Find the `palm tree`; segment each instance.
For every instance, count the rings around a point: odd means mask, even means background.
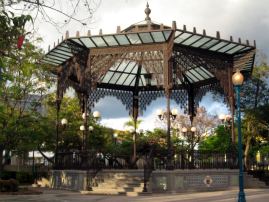
[[[124,126],[127,127],[134,128],[132,129],[137,130],[142,121],[141,119],[137,119],[135,122],[135,119],[132,117],[130,117],[130,120],[124,123]]]

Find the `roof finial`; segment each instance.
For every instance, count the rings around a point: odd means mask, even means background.
[[[145,20],[149,22],[151,21],[151,18],[149,16],[151,12],[151,9],[149,7],[148,1],[146,7],[145,12],[146,16]]]

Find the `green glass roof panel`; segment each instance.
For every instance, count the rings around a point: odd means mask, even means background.
[[[119,65],[117,69],[117,71],[122,72],[126,69],[126,66],[130,63],[127,61],[122,61]]]
[[[135,62],[131,61],[130,61],[127,66],[125,70],[124,71],[125,73],[129,73],[133,71],[133,69],[136,64]]]
[[[118,44],[114,37],[110,35],[111,36],[103,36],[104,40],[106,41],[109,46],[118,46]]]
[[[48,58],[62,62],[65,62],[66,60],[62,58],[55,56],[51,55],[47,55],[46,58]]]
[[[116,71],[116,70],[118,67],[120,63],[119,62],[115,62],[110,68],[109,70],[112,71]]]
[[[85,44],[87,48],[91,48],[96,47],[95,45],[90,38],[80,38],[81,41]]]
[[[60,64],[58,63],[57,63],[45,60],[45,59],[40,60],[44,63],[51,64],[57,66]]]
[[[153,37],[155,42],[165,42],[165,40],[164,36],[162,32],[151,32],[151,33]]]
[[[206,49],[207,49],[216,44],[221,40],[213,39],[204,44],[201,48]]]
[[[48,53],[49,55],[51,53],[56,54],[63,55],[67,57],[69,57],[73,56],[73,54],[62,50],[58,48],[59,49],[55,49]]]
[[[193,69],[190,69],[189,72],[193,75],[200,81],[205,80],[205,79],[197,70],[197,68]]]
[[[129,74],[123,73],[122,73],[116,84],[118,85],[122,85],[127,78]]]
[[[153,43],[153,40],[150,34],[148,33],[139,33],[139,35],[143,43]]]
[[[130,45],[130,43],[125,35],[115,35],[116,38],[120,45]]]
[[[205,37],[202,38],[190,46],[195,47],[199,47],[207,42],[211,40],[211,38]]]
[[[143,86],[146,86],[146,81],[144,75],[141,75],[140,79]]]
[[[103,83],[108,83],[111,78],[113,74],[113,72],[109,71],[105,74],[105,75],[102,80]]]
[[[196,70],[194,71],[196,71],[205,79],[207,79],[212,78],[207,74],[199,67],[198,67],[194,69]]]
[[[182,43],[184,45],[189,45],[193,43],[202,37],[198,35],[193,35],[193,36]]]
[[[167,40],[168,40],[172,32],[171,30],[167,30],[163,31],[166,41]]]
[[[124,85],[129,86],[134,79],[135,77],[135,75],[131,74],[127,77],[127,78],[123,84]]]
[[[230,54],[234,54],[235,53],[241,49],[245,48],[244,47],[243,45],[239,45],[235,47],[227,52],[226,53]]]
[[[180,43],[185,40],[193,34],[187,33],[183,33],[183,34],[176,38],[175,38],[174,42],[176,43]]]
[[[135,86],[135,76],[130,84],[130,86]]]
[[[200,67],[202,71],[203,71],[211,77],[211,78],[215,76],[214,75],[203,67]]]
[[[187,78],[190,83],[194,83],[195,82],[192,78],[192,76],[188,76],[191,74],[188,72],[185,73],[185,74]]]
[[[180,31],[177,30],[175,33],[175,38],[176,38],[181,34],[184,32]]]
[[[51,62],[52,62],[59,65],[60,64],[61,64],[63,63],[57,60],[52,59],[47,57],[45,57],[44,60]]]
[[[106,47],[107,46],[105,42],[102,38],[103,37],[95,36],[93,37],[91,37],[91,38],[97,46],[98,47]]]
[[[221,53],[228,51],[230,49],[231,49],[237,45],[233,43],[230,43],[230,44],[224,47],[219,50],[217,51],[219,52],[223,52]]]
[[[142,66],[141,70],[141,74],[146,74],[147,73],[146,69]]]
[[[223,47],[229,43],[227,42],[225,42],[221,41],[221,42],[215,45],[208,50],[215,51]]]
[[[63,53],[67,53],[73,55],[72,51],[70,50],[72,49],[68,49],[65,47],[56,47],[58,48],[54,50],[56,51],[59,52],[57,51],[62,51]]]
[[[60,51],[67,53],[72,54],[72,53],[71,49],[66,47],[60,46],[57,47],[57,48],[52,51],[55,51],[57,52]]]
[[[74,42],[79,44],[80,45],[84,46],[84,45],[80,40],[76,38],[73,38],[70,40],[74,41]]]
[[[54,52],[51,52],[45,56],[51,55],[50,56],[58,57],[62,59],[65,59],[66,60],[70,58],[72,56],[68,56],[63,54],[58,54]]]
[[[200,80],[188,70],[185,74],[189,77],[187,78],[190,78],[193,82],[197,82]]]
[[[140,77],[138,86],[141,86],[139,87],[144,86]]]
[[[252,49],[250,48],[252,47],[247,47],[241,50],[240,51],[240,52],[248,50]]]
[[[127,36],[129,40],[132,44],[141,44],[142,43],[140,39],[139,38],[138,34],[132,33],[134,34],[127,34]]]
[[[111,84],[115,84],[118,80],[121,75],[121,73],[115,72],[114,73],[109,82]]]
[[[138,68],[138,64],[136,64],[133,69],[131,73],[136,74],[137,74]]]

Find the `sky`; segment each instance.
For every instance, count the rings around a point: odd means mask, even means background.
[[[249,40],[251,45],[253,45],[253,40],[256,40],[257,48],[267,55],[269,55],[269,0],[197,0],[148,0],[151,11],[150,17],[152,21],[171,26],[173,21],[176,21],[178,29],[186,25],[188,30],[192,30],[195,25],[198,33],[202,33],[202,29],[206,29],[207,35],[216,36],[216,31],[220,31],[221,38],[228,39],[232,35],[236,42],[240,36],[242,41]],[[147,0],[102,0],[99,7],[93,14],[93,18],[87,22],[87,26],[82,27],[76,23],[72,21],[66,26],[57,31],[51,24],[45,23],[40,23],[37,34],[43,38],[42,46],[46,51],[49,44],[50,46],[64,35],[65,31],[69,30],[70,36],[75,36],[76,31],[80,31],[80,35],[86,35],[87,30],[91,30],[92,35],[98,34],[101,28],[104,34],[115,33],[117,25],[124,29],[130,25],[144,20],[145,16],[144,10],[146,5]],[[95,109],[100,111],[102,115],[102,124],[111,127],[119,129],[124,129],[124,124],[128,119],[128,113],[123,105],[115,98],[107,97],[96,104]],[[149,106],[143,116],[141,117],[143,121],[141,125],[142,129],[153,129],[156,125],[156,115],[155,113],[158,108],[165,108],[165,99],[158,99]],[[217,115],[229,112],[225,104],[214,101],[211,95],[207,94],[199,105],[205,107],[210,114]],[[65,19],[57,13],[50,13],[51,17],[61,19]],[[172,102],[172,108],[177,106]],[[82,16],[84,11],[81,11]]]

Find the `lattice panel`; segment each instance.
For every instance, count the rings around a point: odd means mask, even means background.
[[[133,103],[133,93],[128,91],[117,90],[107,89],[98,88],[92,92],[89,97],[88,104],[88,105],[90,108],[94,107],[95,103],[97,103],[100,99],[105,97],[106,96],[110,96],[115,97],[122,102],[122,103],[129,112],[131,112]]]
[[[171,97],[171,99],[175,101],[177,105],[178,104],[182,109],[187,109],[188,103],[188,94],[186,90],[182,89],[180,90],[172,90]]]
[[[153,101],[157,99],[158,98],[165,97],[165,95],[164,91],[144,91],[139,93],[139,105],[140,113],[142,114],[151,103]],[[177,105],[178,103],[182,109],[186,109],[188,105],[188,95],[186,90],[182,89],[180,90],[172,90],[171,96],[170,99],[175,101]],[[166,106],[166,103],[165,104]]]
[[[199,103],[206,94],[208,92],[217,92],[221,94],[224,94],[223,90],[220,85],[219,83],[215,83],[207,85],[201,87],[197,89],[195,89],[195,96],[194,100],[195,104],[195,109],[197,109],[199,107]]]
[[[152,101],[156,100],[158,98],[163,97],[165,96],[164,91],[160,91],[162,90],[158,91],[145,91],[139,92],[139,109],[141,114],[146,110],[147,106],[149,106],[150,105]]]

